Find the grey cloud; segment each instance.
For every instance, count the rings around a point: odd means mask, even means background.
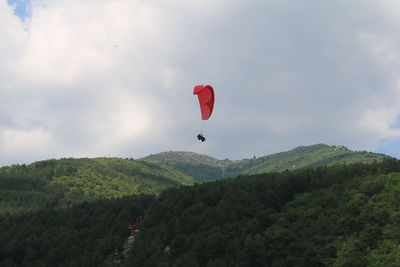
[[[95,46],[103,47],[85,59],[85,68],[75,68],[73,61],[67,63],[68,68],[61,67],[60,73],[77,70],[73,81],[55,80],[33,80],[30,87],[29,81],[14,87],[22,96],[18,98],[16,93],[0,92],[0,98],[9,100],[0,118],[10,129],[17,120],[29,121],[33,127],[45,128],[51,135],[52,153],[28,153],[29,157],[21,156],[21,160],[37,160],[39,156],[49,157],[82,155],[93,156],[110,153],[114,155],[139,157],[165,150],[188,150],[209,154],[221,158],[237,159],[281,151],[296,146],[316,143],[343,144],[354,149],[373,149],[381,139],[395,133],[366,119],[367,115],[379,109],[388,122],[396,117],[398,89],[397,66],[399,38],[395,34],[400,22],[387,12],[391,7],[390,2],[362,1],[338,1],[324,2],[313,0],[299,2],[287,1],[177,1],[138,1],[133,4],[123,1],[118,2],[140,17],[142,24],[127,14],[121,14],[122,20],[115,20],[114,15],[103,10],[105,33],[110,28],[109,48],[104,38]],[[216,91],[216,103],[213,117],[207,122],[201,122],[196,98],[192,94],[193,86],[203,83],[212,84]],[[196,144],[195,136],[202,128],[207,132],[208,143]],[[27,103],[21,99],[30,99],[33,104],[28,103],[13,115],[11,105]],[[92,44],[89,36],[80,35],[83,46]],[[0,156],[0,162],[11,162],[6,156]],[[54,55],[48,62],[60,62]],[[33,6],[33,22],[38,7]],[[82,26],[89,22],[80,17]],[[111,20],[117,25],[108,26]],[[107,3],[99,0],[99,6]],[[68,23],[62,26],[68,30]],[[0,70],[7,68],[0,64]],[[71,77],[55,75],[50,77]],[[17,154],[12,160],[18,160]]]

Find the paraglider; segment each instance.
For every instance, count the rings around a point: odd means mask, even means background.
[[[215,98],[214,90],[212,86],[208,85],[198,85],[194,87],[194,91],[193,94],[198,96],[199,103],[200,107],[201,115],[202,120],[208,120],[212,114],[214,106]],[[199,133],[197,137],[202,142],[206,141],[205,136],[204,138],[203,133]]]
[[[198,134],[197,136],[198,140],[202,141],[202,142],[206,141],[206,139],[202,134]]]

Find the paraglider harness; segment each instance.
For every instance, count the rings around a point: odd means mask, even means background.
[[[198,140],[202,141],[203,142],[207,141],[206,140],[206,139],[202,134],[198,134],[197,136]]]

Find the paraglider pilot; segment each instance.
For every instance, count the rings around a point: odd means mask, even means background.
[[[202,134],[198,134],[197,136],[198,140],[202,141],[202,142],[206,141],[206,139]]]
[[[199,104],[200,104],[201,116],[202,120],[204,121],[209,119],[212,113],[215,99],[214,90],[211,85],[198,85],[194,87],[194,89],[193,94],[198,96]],[[204,143],[206,140],[201,131],[201,133],[197,135],[198,140],[199,140]]]

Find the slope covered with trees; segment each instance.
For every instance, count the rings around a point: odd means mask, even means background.
[[[0,266],[14,267],[23,266],[117,266],[124,257],[124,245],[129,235],[128,224],[134,221],[135,216],[143,215],[144,210],[156,199],[151,195],[131,196],[109,200],[98,200],[91,202],[84,202],[65,209],[46,209],[21,215],[0,215]]]
[[[178,189],[170,189],[162,193],[159,198],[146,212],[143,224],[143,229],[139,234],[129,258],[125,263],[129,266],[334,266],[399,266],[400,252],[399,246],[400,228],[398,221],[400,214],[399,202],[400,184],[400,162],[393,159],[387,159],[380,163],[341,165],[240,177]]]
[[[175,152],[171,151],[169,152],[163,152],[145,157],[146,158],[138,159],[141,161],[164,165],[167,166],[171,166],[181,171],[186,174],[191,176],[200,182],[212,181],[215,180],[225,178],[225,172],[226,168],[233,162],[229,160],[218,160],[212,157],[205,155],[195,153],[191,152]]]
[[[178,178],[189,178],[173,169],[149,163],[117,159],[69,159],[44,161],[32,164],[1,168],[0,254],[0,266],[167,266],[171,267],[226,266],[400,266],[400,227],[398,222],[400,217],[400,162],[392,157],[370,163],[340,164],[241,176],[212,182],[192,185],[190,178],[187,183],[192,186],[178,186],[186,183]],[[125,255],[124,249],[129,233],[127,227],[138,215],[143,216],[141,228],[130,251]],[[132,192],[140,195],[126,197],[122,188],[130,185],[131,179],[136,182],[144,179],[142,187],[132,184]],[[71,193],[79,189],[79,194]],[[153,195],[142,194],[149,192]]]
[[[145,162],[115,158],[100,158],[90,159],[84,158],[82,159],[68,159],[40,161],[29,165],[16,165],[0,168],[0,214],[11,213],[19,213],[38,210],[43,208],[66,207],[85,201],[91,201],[99,199],[111,199],[129,195],[144,194],[157,194],[169,187],[194,184],[195,180],[173,168]]]
[[[322,144],[307,146],[301,146],[289,151],[256,158],[232,161],[227,159],[225,160],[220,160],[204,155],[198,154],[191,152],[164,152],[146,157],[141,159],[143,161],[172,166],[202,182],[211,181],[246,174],[253,174],[271,172],[277,172],[296,169],[330,165],[340,163],[344,163],[348,164],[357,162],[364,163],[370,163],[374,161],[381,161],[386,155],[360,151],[352,151],[343,146],[330,146]]]

